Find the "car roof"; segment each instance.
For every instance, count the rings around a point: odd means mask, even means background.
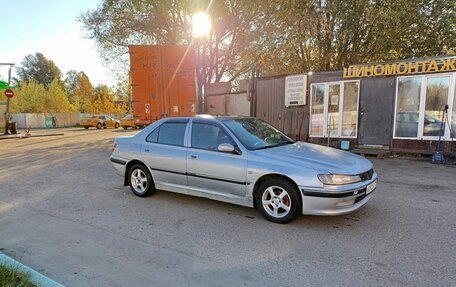
[[[202,114],[200,115],[196,115],[192,117],[188,117],[190,118],[207,119],[212,119],[221,121],[228,120],[236,119],[240,119],[253,118],[248,116],[229,115],[210,115]]]
[[[200,119],[210,121],[214,121],[219,122],[228,120],[243,119],[251,119],[254,117],[242,116],[224,116],[204,115],[194,115],[196,116],[178,117],[168,117],[160,119],[160,122],[179,121],[186,121],[192,119]]]

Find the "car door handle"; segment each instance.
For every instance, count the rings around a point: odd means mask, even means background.
[[[191,155],[190,158],[192,159],[196,159],[199,158],[195,155]]]

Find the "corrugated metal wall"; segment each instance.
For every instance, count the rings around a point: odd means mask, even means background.
[[[282,131],[295,140],[308,141],[309,119],[309,115],[310,111],[309,107],[310,99],[310,84],[315,83],[337,81],[341,80],[343,75],[340,70],[335,72],[327,72],[315,73],[307,78],[306,104],[303,106],[289,107],[285,107],[285,79],[286,75],[276,77],[258,78],[256,86],[256,114],[255,116],[270,123]]]
[[[250,103],[247,93],[229,93],[231,94],[217,95],[207,95],[205,98],[206,109],[206,113],[212,115],[229,115],[250,116]]]
[[[282,77],[268,78],[259,78],[257,81],[257,94],[256,117],[265,120],[295,140],[307,140],[308,120],[309,116],[308,101],[308,91],[307,93],[306,106],[288,107],[290,108],[285,107],[285,77],[281,76]]]

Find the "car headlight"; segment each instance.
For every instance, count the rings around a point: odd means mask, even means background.
[[[318,178],[322,183],[329,185],[338,185],[349,184],[358,182],[362,181],[359,175],[351,175],[331,174],[320,174],[319,173]]]

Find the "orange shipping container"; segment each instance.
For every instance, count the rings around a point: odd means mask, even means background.
[[[147,125],[163,117],[178,116],[191,116],[196,114],[196,96],[195,73],[194,59],[193,52],[189,50],[188,46],[168,46],[146,45],[133,45],[129,47],[132,89],[132,107],[136,125]]]

